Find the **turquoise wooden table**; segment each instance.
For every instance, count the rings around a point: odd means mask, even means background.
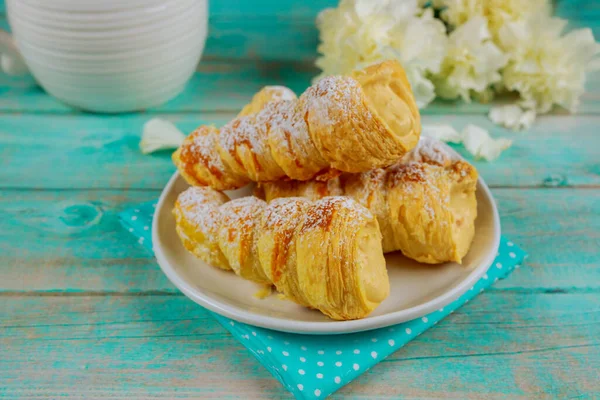
[[[316,72],[312,64],[316,48],[315,14],[333,0],[318,2],[220,0],[212,3],[210,36],[202,63],[184,94],[164,106],[136,114],[105,116],[76,112],[51,98],[30,80],[0,78],[0,398],[285,398],[289,395],[266,370],[204,310],[178,292],[163,275],[151,255],[118,226],[117,213],[131,204],[156,198],[174,169],[167,153],[143,157],[137,148],[143,122],[156,115],[170,120],[186,131],[203,122],[223,123],[231,118],[259,87],[266,84],[285,84],[300,92]],[[488,105],[437,103],[423,111],[424,123],[450,123],[458,127],[472,122],[515,140],[514,146],[493,163],[474,162],[491,187],[499,205],[504,233],[530,253],[528,264],[335,394],[333,398],[507,398],[595,398],[600,393],[600,78],[592,76],[578,116],[558,113],[540,118],[528,133],[513,133],[491,125],[486,116]],[[573,24],[591,26],[600,38],[600,5],[597,1],[559,1],[558,13],[573,20]],[[0,13],[0,26],[7,24],[4,15]]]

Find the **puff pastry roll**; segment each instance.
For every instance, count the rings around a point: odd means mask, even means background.
[[[353,73],[349,76],[328,76],[310,87],[297,100],[290,91],[280,87],[268,87],[259,92],[239,116],[220,129],[202,126],[192,133],[173,155],[173,160],[184,178],[192,185],[207,185],[219,190],[239,188],[249,181],[263,182],[289,178],[299,180],[307,180],[323,175],[329,178],[334,170],[356,173],[391,165],[417,144],[421,129],[419,112],[404,70],[397,61],[387,61]]]
[[[256,194],[271,202],[275,198],[299,196],[313,200],[334,194],[349,196],[371,210],[378,220],[382,234],[384,252],[401,251],[408,257],[420,262],[433,264],[454,261],[460,263],[468,251],[474,236],[474,224],[477,214],[477,205],[475,193],[478,174],[472,165],[453,156],[436,140],[422,136],[418,146],[396,164],[385,169],[376,169],[360,174],[345,174],[328,182],[308,181],[289,181],[261,183]]]
[[[191,187],[179,196],[174,209],[178,233],[185,247],[203,261],[224,269],[231,269],[239,276],[260,283],[273,284],[277,290],[298,304],[319,310],[333,319],[342,320],[364,318],[389,295],[389,282],[381,242],[381,235],[377,220],[369,210],[348,197],[328,197],[315,201],[299,198],[281,198],[268,203],[255,197],[247,197],[228,201],[225,195],[207,187]]]

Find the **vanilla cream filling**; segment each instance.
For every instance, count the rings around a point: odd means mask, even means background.
[[[418,122],[415,118],[420,114],[412,98],[412,93],[410,85],[402,73],[386,65],[381,65],[370,68],[363,71],[357,71],[352,75],[360,84],[366,97],[367,103],[372,111],[386,124],[387,128],[397,136],[407,136],[419,131]]]
[[[370,224],[360,230],[357,238],[359,255],[357,260],[359,271],[359,276],[365,298],[368,302],[380,304],[388,295],[390,290],[385,258],[382,251],[381,238],[378,227],[373,228]]]
[[[452,227],[452,233],[454,238],[457,261],[460,263],[468,251],[474,236],[474,222],[477,212],[476,196],[472,193],[466,193],[462,190],[458,188],[451,193],[450,204],[454,218],[454,223]]]

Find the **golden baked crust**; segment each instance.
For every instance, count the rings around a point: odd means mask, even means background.
[[[301,97],[297,102],[279,102],[272,105],[271,120],[275,122],[269,124],[268,142],[273,158],[289,178],[297,180],[305,180],[313,178],[320,172],[329,168],[329,163],[323,158],[313,142],[305,118],[307,114],[307,98]],[[263,113],[269,114],[271,110],[267,110]]]
[[[290,92],[280,88],[276,90],[266,88],[259,92],[234,120],[209,135],[212,140],[196,141],[186,140],[172,158],[188,182],[193,185],[207,185],[219,190],[239,188],[248,181],[267,182],[286,177],[299,180],[308,180],[320,175],[331,176],[330,169],[355,173],[391,165],[417,144],[420,134],[420,117],[411,89],[401,65],[396,61],[388,61],[347,76],[333,76],[324,78],[309,88],[297,99]],[[209,153],[220,160],[219,177],[215,176],[214,171],[203,171],[212,167],[201,156]],[[207,146],[203,151],[184,151],[187,146]]]
[[[227,270],[232,269],[227,259],[221,250],[219,245],[218,236],[222,218],[220,206],[231,200],[224,194],[213,190],[208,191],[201,187],[193,187],[179,195],[173,211],[176,222],[176,230],[185,248],[197,257],[214,266]]]
[[[323,157],[335,168],[345,172],[355,173],[364,172],[374,168],[385,167],[393,164],[403,155],[415,147],[419,139],[421,129],[419,112],[404,71],[398,61],[387,61],[355,72],[350,76],[333,76],[325,77],[304,92],[300,99],[305,98],[308,105],[308,124],[313,142]]]
[[[214,126],[200,126],[186,138],[178,150],[174,152],[172,158],[180,173],[185,179],[189,183],[194,186],[209,186],[219,190],[224,190],[234,187],[241,187],[247,184],[249,180],[246,176],[235,172],[228,164],[224,163],[217,151],[219,140],[220,131]]]
[[[267,104],[272,102],[293,100],[297,98],[294,92],[290,89],[284,86],[266,86],[254,95],[250,103],[245,106],[238,115],[238,117],[257,113],[263,109]]]
[[[244,176],[253,181],[272,181],[277,180],[285,176],[284,172],[275,161],[271,153],[268,143],[268,128],[266,123],[258,121],[269,118],[271,114],[261,113],[244,116],[235,119],[221,128],[218,145],[213,150],[218,152],[224,164],[228,165],[236,175]]]
[[[378,306],[389,294],[389,282],[381,245],[381,235],[377,221],[368,210],[348,197],[327,197],[314,202],[297,198],[278,199],[268,204],[252,196],[225,202],[225,196],[208,187],[193,187],[180,194],[174,210],[178,233],[186,248],[202,260],[222,268],[230,267],[237,275],[256,282],[273,284],[285,297],[302,305],[319,310],[334,319],[343,320],[363,318]],[[210,227],[209,234],[204,234],[206,225]]]
[[[299,196],[314,200],[326,196],[343,194],[356,200],[371,211],[378,221],[383,238],[383,252],[402,251],[406,256],[421,262],[432,264],[453,261],[460,263],[468,251],[474,236],[474,223],[477,213],[477,205],[475,193],[478,174],[473,166],[447,152],[441,144],[433,139],[423,137],[416,148],[410,152],[398,163],[385,169],[376,169],[360,174],[345,174],[328,182],[309,181],[305,182],[294,181],[261,183],[255,193],[269,201],[279,197]]]

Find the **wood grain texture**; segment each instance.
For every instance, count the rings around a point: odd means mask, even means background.
[[[195,113],[199,111],[210,112],[238,112],[246,103],[262,86],[276,84],[288,86],[299,94],[309,86],[311,81],[319,72],[311,63],[283,61],[224,60],[203,60],[198,67],[198,72],[194,74],[183,93],[165,104],[145,111],[146,114],[169,113]],[[71,114],[82,114],[48,95],[30,78],[18,78],[0,75],[0,112],[11,113],[29,112],[36,113]],[[438,99],[420,112],[425,115],[468,114],[486,115],[493,104],[467,103],[460,101],[446,101]],[[588,77],[587,90],[582,97],[578,114],[595,114],[600,112],[600,73],[590,73]],[[565,115],[566,111],[556,109],[553,114]],[[514,102],[513,97],[499,99],[504,102]]]
[[[24,297],[0,297],[0,393],[3,397],[42,398],[233,398],[243,393],[244,398],[286,398],[290,397],[258,362],[202,309],[183,296],[132,296]],[[600,330],[599,297],[591,294],[517,294],[496,292],[483,294],[343,389],[332,398],[397,398],[399,394],[407,398],[531,398],[536,397],[559,398],[592,396],[600,390],[596,367],[600,362]]]
[[[137,293],[150,291],[176,293],[176,289],[166,279],[151,256],[118,222],[117,213],[127,206],[159,197],[159,191],[64,191],[0,191],[0,292],[85,292]],[[498,284],[491,290],[534,291],[600,291],[600,217],[600,190],[496,189],[494,193],[499,205],[503,233],[529,252],[528,267],[515,272],[511,278]]]
[[[258,398],[290,398],[288,394],[256,360],[202,309],[176,291],[159,269],[151,255],[120,227],[116,213],[129,205],[155,198],[174,169],[167,153],[142,157],[137,148],[142,124],[154,115],[170,119],[187,132],[202,122],[225,123],[262,85],[284,84],[301,93],[317,72],[311,62],[316,55],[317,32],[313,20],[319,9],[335,4],[338,0],[300,1],[292,0],[216,0],[211,2],[210,33],[204,58],[185,92],[173,101],[140,114],[105,117],[78,113],[46,95],[31,79],[10,78],[0,74],[0,399],[54,398]],[[475,163],[481,174],[491,184],[501,212],[503,232],[531,254],[525,266],[341,390],[333,398],[347,399],[414,398],[595,398],[599,395],[600,335],[600,139],[600,75],[591,75],[579,116],[568,117],[561,113],[540,119],[529,133],[515,134],[492,126],[485,116],[490,105],[438,101],[423,111],[425,123],[450,123],[459,128],[471,122],[491,129],[492,135],[515,138],[515,145],[494,163]],[[586,0],[556,0],[557,14],[570,19],[572,27],[589,27],[600,37],[600,3]],[[0,0],[0,29],[7,27],[3,0]]]
[[[143,125],[148,120],[148,116],[132,114],[121,116],[105,116],[83,115],[75,117],[48,115],[5,115],[0,122],[0,188],[72,189],[76,188],[145,189],[161,189],[174,171],[169,152],[164,152],[151,155],[142,155],[138,146]],[[424,124],[451,124],[460,130],[465,125],[471,123],[488,128],[493,136],[514,138],[514,145],[495,162],[475,161],[475,165],[488,184],[494,187],[600,186],[600,160],[598,156],[600,137],[597,133],[600,116],[584,116],[576,118],[549,116],[541,118],[528,133],[515,133],[494,125],[484,116],[440,116],[424,116]],[[183,132],[189,132],[202,123],[213,123],[220,125],[232,118],[232,113],[199,113],[195,115],[164,115],[160,117],[173,121]],[[467,159],[473,160],[461,147],[457,147]]]

